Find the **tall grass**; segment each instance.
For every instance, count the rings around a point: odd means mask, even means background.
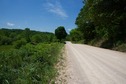
[[[0,52],[3,51],[10,51],[8,50],[13,49],[13,46],[11,45],[0,45]]]
[[[56,76],[56,69],[54,67],[55,64],[57,63],[59,55],[58,55],[60,51],[63,46],[63,44],[57,43],[46,44],[40,43],[42,44],[34,45],[28,44],[25,46],[24,46],[17,50],[18,49],[11,50],[7,52],[1,51],[0,54],[0,84],[46,84],[50,83],[52,79]]]

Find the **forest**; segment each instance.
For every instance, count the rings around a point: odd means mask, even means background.
[[[104,48],[117,50],[122,51],[126,51],[126,1],[124,0],[83,0],[83,6],[78,15],[76,19],[75,23],[77,26],[78,27],[70,31],[70,35],[69,37],[71,41],[87,44]]]
[[[30,28],[25,28],[24,30],[18,29],[13,29],[1,28],[0,31],[0,84],[43,84],[54,83],[54,80],[57,75],[57,70],[55,67],[55,66],[58,61],[61,49],[63,48],[63,43],[59,42],[59,41],[55,35],[54,33],[44,32],[30,30]]]

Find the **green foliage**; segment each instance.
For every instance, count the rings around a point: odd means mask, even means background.
[[[0,36],[0,45],[10,45],[12,42],[11,38],[10,38],[6,36]]]
[[[24,29],[26,30],[14,29],[0,29],[0,45],[12,45],[16,43],[18,41],[22,39],[25,39],[27,43],[34,43],[32,44],[42,43],[40,42],[44,43],[57,42],[57,40],[54,34],[53,33],[45,32],[33,31],[28,28]]]
[[[81,31],[80,31],[77,29],[72,29],[70,32],[70,34],[71,40],[76,42],[82,40],[83,39],[83,35],[82,35]]]
[[[14,42],[14,46],[17,50],[18,49],[22,46],[26,44],[28,42],[24,39],[20,39],[22,40],[18,40]]]
[[[42,42],[42,37],[38,34],[34,35],[33,35],[31,39],[32,43],[38,43]]]
[[[61,41],[62,40],[66,38],[67,34],[67,33],[64,27],[62,26],[58,27],[55,31],[55,35],[57,38],[58,39]]]
[[[56,68],[55,70],[54,66],[57,62],[59,55],[59,53],[63,45],[58,43],[45,44],[41,43],[42,44],[35,45],[27,44],[19,49],[11,50],[7,52],[0,52],[0,84],[47,84],[51,83],[51,81],[56,75]]]
[[[126,44],[119,44],[121,45],[115,46],[114,50],[123,51],[121,52],[126,52]]]
[[[24,36],[27,42],[30,42],[30,29],[29,28],[25,28],[24,32]]]
[[[51,80],[55,77],[56,73],[56,69],[54,67],[58,59],[58,55],[63,45],[58,43],[51,43],[53,42],[57,42],[57,40],[54,34],[53,33],[45,32],[33,31],[28,28],[24,29],[26,30],[14,29],[0,29],[0,84],[47,84],[51,83]]]
[[[83,34],[83,38],[86,42],[87,43],[91,43],[89,42],[95,39],[104,39],[105,42],[102,43],[101,46],[108,47],[113,47],[115,43],[119,41],[123,41],[124,44],[126,41],[126,9],[126,1],[124,0],[83,0],[84,5],[77,17],[76,20],[75,24],[78,26],[78,31],[79,29],[82,33]]]
[[[11,45],[1,45],[0,48],[0,53],[2,51],[6,51],[7,52],[12,49],[13,49],[13,46]]]

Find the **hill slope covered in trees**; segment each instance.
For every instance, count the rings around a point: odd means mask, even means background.
[[[84,43],[101,47],[106,48],[113,49],[117,50],[126,51],[126,1],[124,0],[83,0],[84,5],[81,10],[76,19],[75,25],[76,24],[78,28],[77,29],[73,29],[70,33],[70,37],[71,36],[73,41],[76,41],[83,40],[83,44]],[[74,39],[77,37],[80,36],[80,39]],[[78,35],[78,36],[76,34],[79,33]]]
[[[4,28],[0,29],[0,45],[15,45],[16,48],[16,44],[17,46],[17,48],[21,46],[21,44],[20,43],[22,42],[22,44],[31,43],[36,44],[42,42],[46,43],[53,42],[57,40],[54,34],[53,33],[45,32],[34,31],[29,29],[30,28],[25,28],[25,30],[17,29],[7,29]],[[17,43],[18,44],[19,43],[20,44],[18,47]]]
[[[54,83],[54,79],[57,75],[57,70],[55,67],[55,66],[58,61],[60,52],[63,46],[63,44],[58,42],[58,41],[53,33],[45,32],[33,31],[28,28],[24,29],[26,30],[16,29],[7,29],[3,28],[5,29],[0,29],[0,84],[49,84]]]

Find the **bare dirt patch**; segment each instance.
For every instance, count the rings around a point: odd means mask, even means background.
[[[67,71],[67,63],[66,54],[65,47],[64,47],[61,52],[59,61],[56,66],[56,67],[58,71],[57,70],[58,73],[56,78],[55,79],[55,84],[68,84],[67,79],[68,77],[66,69]]]

